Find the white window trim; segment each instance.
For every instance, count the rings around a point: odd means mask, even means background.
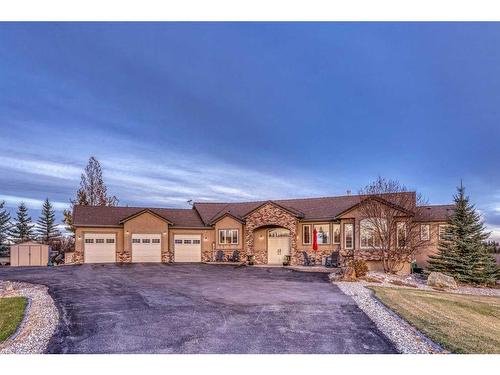
[[[445,240],[446,230],[447,225],[445,224],[439,224],[438,227],[438,239],[441,240]]]
[[[421,224],[420,231],[420,239],[423,241],[429,241],[431,236],[431,228],[430,224]],[[427,238],[424,238],[423,233],[423,228],[426,227],[428,228],[427,234]]]
[[[311,239],[314,234],[314,227],[319,226],[327,227],[328,229],[328,242],[324,243],[319,243],[318,241],[318,246],[325,245],[330,245],[331,243],[331,227],[329,223],[320,223],[318,224],[313,224],[312,228],[311,237]]]
[[[219,245],[239,245],[239,231],[238,229],[230,228],[228,229],[219,229],[218,232],[218,238],[217,240]],[[223,232],[229,232],[231,233],[229,237],[231,241],[230,243],[222,243],[221,240],[221,232],[225,231]],[[235,231],[236,233],[236,237],[237,241],[235,243],[231,240],[233,240],[233,237],[232,232]]]
[[[302,244],[305,245],[311,245],[312,243],[312,238],[313,234],[312,233],[312,229],[310,224],[303,224],[302,227]],[[309,228],[309,242],[305,242],[304,239],[305,232],[304,228],[307,227]]]
[[[355,239],[354,232],[354,224],[352,223],[345,223],[344,226],[343,234],[344,242],[344,248],[347,249],[353,249],[354,247],[354,237]],[[349,226],[352,228],[351,233],[351,241],[352,245],[348,247],[347,244],[347,237],[346,232],[347,234],[346,227]]]
[[[406,240],[408,235],[407,230],[407,226],[405,222],[397,222],[396,225],[396,245],[398,248],[402,248],[406,246],[401,247],[399,244],[399,227],[402,226],[404,227],[405,234],[405,238]]]
[[[341,244],[342,242],[342,235],[341,224],[339,223],[332,223],[331,230],[331,238],[332,244]],[[335,242],[335,234],[334,227],[337,226],[338,226],[339,230],[339,241],[337,242]]]
[[[363,245],[363,237],[362,239],[363,234],[363,230],[362,225],[363,227],[363,221],[369,222],[370,219],[362,219],[360,222],[359,229],[360,227],[359,234],[359,239],[360,249],[379,249],[382,247],[381,244],[379,246],[375,246],[375,234],[372,235],[374,245],[372,246],[368,245]]]

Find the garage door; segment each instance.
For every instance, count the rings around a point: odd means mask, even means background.
[[[161,234],[132,234],[132,262],[161,262]]]
[[[201,235],[174,235],[174,258],[175,262],[201,262]]]
[[[84,263],[112,263],[116,262],[116,235],[114,234],[88,233],[84,235]]]

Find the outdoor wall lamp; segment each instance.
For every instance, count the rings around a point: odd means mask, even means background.
[[[129,235],[129,231],[124,232],[127,234],[125,235]]]

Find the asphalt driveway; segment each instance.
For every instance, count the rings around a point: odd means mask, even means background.
[[[169,265],[161,264],[115,264],[50,267],[0,267],[0,279],[46,284],[60,311],[61,319],[56,333],[49,344],[48,352],[53,353],[395,353],[395,348],[356,305],[353,300],[329,283],[326,275],[298,272],[280,268],[235,267],[226,265],[182,264]]]

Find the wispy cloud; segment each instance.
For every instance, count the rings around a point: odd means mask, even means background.
[[[36,199],[24,196],[0,195],[0,201],[4,201],[9,206],[17,206],[20,202],[24,202],[29,209],[40,209],[44,202],[44,200]],[[51,203],[56,210],[62,210],[68,207],[68,203],[55,201],[51,201]]]

